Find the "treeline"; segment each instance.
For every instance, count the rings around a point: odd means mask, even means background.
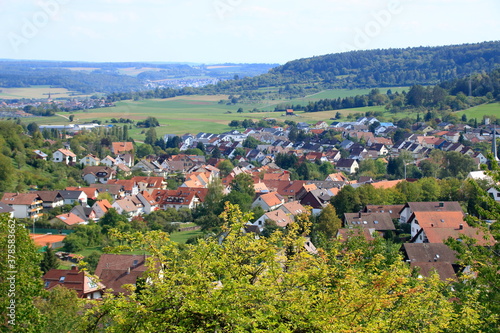
[[[353,51],[291,61],[270,71],[270,75],[281,75],[285,77],[295,77],[305,81],[318,81],[339,86],[350,86],[363,87],[426,84],[430,84],[468,75],[475,72],[490,71],[500,66],[500,41],[471,44],[431,47],[420,47],[400,49],[390,49],[359,51]]]
[[[457,111],[495,100],[500,101],[500,70],[496,69],[489,73],[484,73],[472,75],[465,78],[447,81],[432,87],[424,87],[421,85],[416,85],[412,86],[408,93],[395,96],[391,100],[385,107],[392,112],[396,113],[402,110],[423,108],[428,109],[433,109],[445,111]]]

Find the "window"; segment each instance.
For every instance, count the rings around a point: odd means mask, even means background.
[[[60,283],[64,283],[65,279],[65,276],[61,276],[59,280]]]
[[[50,281],[45,281],[45,283],[44,287],[47,288],[49,287],[50,283]]]

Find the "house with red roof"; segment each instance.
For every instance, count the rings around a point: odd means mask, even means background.
[[[118,155],[126,153],[132,153],[134,149],[133,144],[132,142],[113,142],[111,146],[111,151],[114,155]]]
[[[259,196],[258,196],[252,204],[252,208],[259,206],[265,211],[271,211],[276,209],[280,206],[285,202],[284,198],[276,192],[269,192],[271,193],[266,193]]]
[[[179,188],[176,190],[154,190],[151,195],[158,203],[160,208],[164,210],[169,208],[173,208],[177,210],[181,208],[185,208],[192,209],[196,207],[201,201],[197,193],[189,189],[183,188]]]
[[[465,236],[475,239],[477,245],[488,246],[494,245],[495,241],[492,236],[477,228],[470,227],[464,219],[463,213],[455,211],[429,211],[425,212],[414,212],[408,221],[411,225],[411,233],[412,237],[410,243],[443,243],[449,238],[459,239]]]
[[[137,194],[137,199],[139,199],[143,205],[143,211],[146,215],[154,211],[159,209],[159,204],[148,192],[144,191]]]
[[[111,289],[111,293],[116,295],[121,294],[128,295],[129,291],[122,286],[128,284],[137,285],[138,280],[144,273],[148,269],[146,260],[148,256],[142,255],[105,254],[102,254],[100,258],[96,269],[95,274],[106,287],[106,289]]]
[[[78,216],[77,215],[70,212],[71,213],[67,213],[56,216],[53,220],[49,221],[52,223],[58,221],[63,223],[67,226],[70,226],[82,224],[87,224],[88,222]]]
[[[96,201],[92,207],[93,211],[94,210],[96,218],[99,219],[106,214],[109,209],[113,207],[109,201],[105,199],[103,200]]]
[[[164,178],[162,177],[147,177],[135,176],[130,179],[136,183],[138,187],[140,192],[145,191],[149,191],[147,192],[151,193],[156,190],[166,189],[166,182]]]
[[[64,163],[68,165],[77,163],[77,156],[71,151],[67,149],[63,149],[61,148],[54,152],[53,155],[52,161],[56,163]]]
[[[278,210],[271,211],[264,214],[258,219],[254,222],[250,224],[258,227],[261,232],[266,224],[270,222],[280,227],[285,227],[289,224],[294,222],[290,215],[286,213],[282,210],[278,209]]]
[[[92,154],[89,154],[87,155],[81,159],[79,163],[85,166],[96,166],[100,164],[101,160],[96,156]]]
[[[43,208],[43,201],[39,195],[35,193],[4,193],[4,194],[0,202],[8,206],[14,210],[13,214],[15,218],[29,218],[35,220],[39,218],[43,215],[41,212]]]
[[[79,298],[92,299],[101,299],[105,288],[105,286],[94,278],[86,271],[78,270],[76,266],[74,266],[69,270],[51,269],[42,277],[45,289],[50,290],[56,287],[63,287],[71,290],[75,290]]]

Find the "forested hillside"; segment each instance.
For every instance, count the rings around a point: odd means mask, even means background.
[[[360,87],[429,84],[464,76],[475,72],[490,71],[500,66],[500,42],[485,42],[483,43],[433,47],[419,47],[415,48],[353,51],[291,61],[270,71],[270,75],[278,75],[287,78],[293,77],[309,82],[320,82],[342,86],[352,85]]]
[[[251,78],[221,82],[214,86],[203,87],[207,93],[241,93],[243,98],[254,99],[261,97],[265,93],[257,89],[266,88],[268,96],[270,90],[274,93],[273,87],[279,87],[279,96],[284,97],[291,97],[302,96],[320,91],[324,89],[343,88],[361,88],[436,84],[440,82],[463,77],[475,73],[488,72],[500,66],[500,41],[471,44],[431,47],[354,51],[295,60],[278,67],[272,69],[267,73]]]

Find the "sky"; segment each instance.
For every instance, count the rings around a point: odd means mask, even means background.
[[[139,62],[248,63],[284,63],[291,60],[353,50],[475,43],[500,39],[500,1],[496,0],[309,0],[305,1],[283,0],[0,0],[0,59],[23,59],[104,62]]]

